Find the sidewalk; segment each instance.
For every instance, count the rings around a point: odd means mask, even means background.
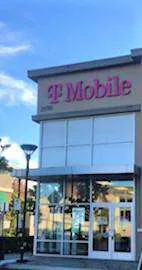
[[[106,270],[108,269],[104,267],[100,267],[96,266],[92,268],[93,267],[89,267],[88,263],[86,263],[86,259],[84,262],[84,260],[60,258],[56,258],[36,257],[34,256],[30,253],[25,253],[24,258],[28,260],[28,262],[24,264],[21,264],[17,263],[17,259],[19,259],[19,254],[9,254],[5,255],[5,259],[4,261],[0,261],[0,266],[3,265],[5,266],[5,269],[12,269],[17,270],[15,269],[28,270]]]
[[[16,254],[15,253],[11,254],[5,254],[4,259],[5,260],[0,260],[0,270],[5,268],[1,268],[4,266],[6,266],[10,265],[15,264],[17,263],[17,259],[21,258],[20,257],[20,255],[16,253]],[[30,253],[26,253],[25,256],[25,258],[29,259],[32,254]]]
[[[74,259],[71,262],[71,259],[54,258],[50,258],[48,259],[44,257],[36,257],[31,255],[31,254],[27,254],[23,257],[26,259],[28,259],[28,262],[24,264],[14,263],[10,263],[6,265],[6,269],[11,269],[17,270],[15,269],[28,270],[107,270],[107,268],[103,267],[99,267],[97,266],[93,267],[93,268],[88,265],[82,261]],[[10,261],[11,256],[6,256],[8,261],[9,259]],[[16,253],[15,259],[18,259],[19,257]]]
[[[15,269],[28,270],[70,270],[68,269],[77,270],[85,270],[87,269],[85,268],[76,268],[72,267],[74,268],[66,267],[56,267],[52,268],[54,267],[44,266],[38,266],[28,265],[30,264],[26,265],[14,265],[16,264],[9,266],[5,269],[17,270]],[[87,270],[107,270],[104,268],[89,268]]]
[[[24,257],[24,259],[28,259],[28,262],[24,264],[12,263],[8,263],[5,269],[9,269],[34,270],[82,270],[136,270],[137,268],[137,263],[133,262],[116,261],[102,260],[84,259],[66,258],[52,257],[34,256],[31,254],[26,253]],[[5,259],[9,260],[12,259],[12,255],[15,260],[19,258],[19,254],[13,254],[5,256]]]

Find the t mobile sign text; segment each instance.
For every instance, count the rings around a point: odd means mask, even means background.
[[[122,80],[118,76],[114,76],[112,77],[108,77],[105,82],[103,82],[99,79],[95,79],[90,82],[77,81],[76,83],[68,82],[64,83],[56,83],[49,86],[47,92],[48,96],[48,100],[50,104],[57,104],[61,102],[61,101],[68,102],[74,102],[86,100],[98,99],[115,97],[120,96],[125,96],[130,94],[132,90],[132,84],[128,79]]]

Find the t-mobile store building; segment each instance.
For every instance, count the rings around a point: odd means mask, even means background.
[[[33,120],[40,124],[39,168],[30,171],[31,177],[38,182],[34,248],[34,255],[77,257],[100,258],[119,260],[135,260],[139,255],[142,245],[142,178],[141,174],[142,160],[142,114],[141,110],[142,98],[142,49],[136,49],[131,51],[130,55],[88,62],[29,71],[28,76],[38,84],[38,104],[37,115],[33,116]],[[19,177],[24,177],[25,171],[19,170],[14,173]]]

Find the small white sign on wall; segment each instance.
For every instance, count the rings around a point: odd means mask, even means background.
[[[97,224],[100,225],[107,225],[108,223],[107,217],[101,216],[97,218]]]

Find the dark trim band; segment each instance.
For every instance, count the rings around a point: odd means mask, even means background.
[[[95,109],[89,110],[77,111],[61,113],[49,114],[44,114],[32,116],[32,120],[38,123],[41,121],[51,120],[58,119],[63,119],[75,117],[91,116],[100,115],[112,114],[117,113],[134,112],[140,112],[141,110],[141,105],[139,104],[137,105],[130,105],[108,108]]]

